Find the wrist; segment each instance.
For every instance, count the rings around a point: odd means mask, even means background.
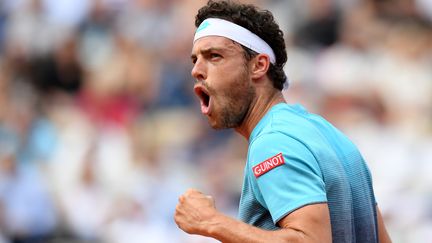
[[[204,230],[207,236],[212,237],[217,239],[219,234],[219,232],[223,231],[223,226],[227,224],[223,222],[225,222],[227,217],[224,215],[218,212],[216,212],[206,225]]]

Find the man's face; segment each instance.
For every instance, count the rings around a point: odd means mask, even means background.
[[[242,47],[231,40],[224,37],[208,36],[197,40],[194,44],[191,57],[194,64],[191,74],[195,79],[194,91],[200,100],[202,113],[207,116],[210,125],[216,129],[231,128],[235,128],[241,125],[255,96],[255,91],[251,84],[248,67],[245,60]]]

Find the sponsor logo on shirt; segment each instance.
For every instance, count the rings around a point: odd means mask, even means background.
[[[282,153],[280,153],[264,161],[253,167],[253,172],[256,178],[257,178],[271,170],[283,164],[284,164],[284,159]]]

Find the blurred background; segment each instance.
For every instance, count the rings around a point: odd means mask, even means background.
[[[54,243],[216,242],[202,237],[186,235],[175,226],[173,215],[177,199],[187,188],[193,187],[215,196],[217,209],[236,217],[248,142],[232,131],[212,131],[199,111],[198,100],[192,95],[192,85],[190,55],[194,30],[194,17],[198,8],[206,3],[201,0],[1,0],[0,5],[0,243]],[[321,114],[346,133],[360,148],[372,171],[377,199],[394,242],[432,242],[432,0],[257,0],[242,2],[254,3],[273,12],[286,37],[289,58],[286,69],[291,85],[284,93],[289,103],[300,103],[313,112]]]

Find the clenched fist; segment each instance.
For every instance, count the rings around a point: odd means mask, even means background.
[[[192,234],[196,234],[206,236],[210,236],[209,229],[210,225],[214,224],[214,220],[218,212],[215,207],[215,203],[211,196],[204,195],[204,194],[198,191],[193,189],[188,189],[184,194],[179,197],[179,202],[176,208],[174,217],[175,221],[179,228],[180,228],[187,233]]]

